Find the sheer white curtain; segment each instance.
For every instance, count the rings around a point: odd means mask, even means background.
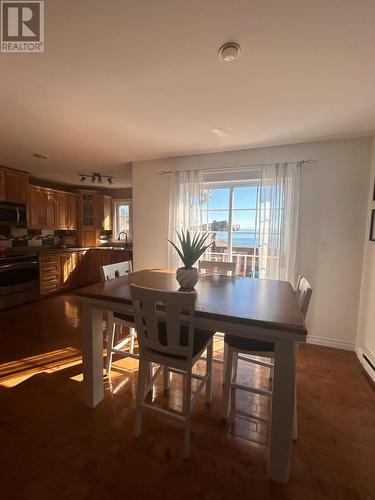
[[[189,171],[174,172],[172,175],[169,208],[169,223],[168,238],[172,241],[176,241],[176,230],[187,229],[196,230],[200,229],[202,223],[201,210],[202,176],[202,171],[196,169]],[[177,253],[173,250],[172,245],[168,245],[168,266],[172,269],[176,269],[182,265]]]
[[[259,277],[268,279],[285,280],[295,283],[296,279],[299,237],[300,184],[302,163],[278,163],[270,166],[262,166],[260,183],[257,193],[257,212],[256,229],[259,252]]]

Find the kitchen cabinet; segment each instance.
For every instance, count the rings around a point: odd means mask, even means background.
[[[103,230],[107,231],[112,230],[112,197],[105,195],[96,194],[94,198],[95,214],[95,225],[98,230]]]
[[[55,200],[53,192],[49,190],[35,186],[29,186],[28,191],[28,229],[54,229],[55,225]]]
[[[6,190],[5,175],[5,171],[0,169],[0,201],[5,201],[6,199]]]
[[[60,269],[61,273],[60,278],[60,289],[74,288],[78,286],[81,278],[79,274],[78,268],[81,263],[85,253],[85,251],[81,252],[73,252],[60,254]]]
[[[40,257],[40,287],[41,295],[45,295],[57,292],[60,288],[61,280],[60,254],[48,254]]]
[[[44,223],[44,228],[49,229],[55,229],[55,209],[56,201],[55,196],[53,191],[49,190],[42,190],[43,198]]]
[[[76,230],[77,228],[77,195],[69,193],[67,195],[67,228],[70,230]]]
[[[4,169],[5,177],[6,201],[16,203],[22,204],[26,204],[27,202],[28,175],[25,173],[19,172],[12,170]]]
[[[27,224],[29,229],[39,229],[43,227],[44,222],[43,199],[43,195],[41,190],[37,187],[28,187],[28,208],[27,212],[28,218]]]
[[[68,209],[67,194],[63,192],[55,191],[56,206],[55,211],[55,229],[64,230],[68,229],[68,212],[67,214]]]
[[[87,247],[95,246],[99,244],[99,238],[100,230],[98,227],[98,207],[96,203],[96,191],[82,190],[78,192],[78,242],[80,246]]]
[[[131,259],[130,258],[130,252],[123,250],[90,249],[86,251],[62,252],[54,254],[41,255],[40,260],[41,294],[46,295],[92,284],[101,281],[101,266]]]

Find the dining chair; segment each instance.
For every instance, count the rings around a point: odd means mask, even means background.
[[[195,310],[196,292],[172,292],[146,288],[131,284],[130,289],[138,337],[139,349],[139,366],[134,435],[140,437],[143,410],[147,409],[183,422],[185,426],[184,451],[185,459],[190,455],[190,440],[192,407],[199,393],[205,388],[206,403],[211,403],[212,393],[212,342],[213,332],[195,328]],[[160,374],[164,369],[164,388],[169,389],[169,372],[180,374],[186,377],[183,392],[183,414],[178,414],[157,407],[146,402],[145,398]],[[206,369],[205,375],[193,373],[193,368],[204,350],[207,350]],[[192,395],[192,379],[197,379],[199,383],[196,392]],[[153,363],[160,366],[153,372]]]
[[[108,331],[107,351],[106,370],[107,375],[110,375],[112,364],[113,353],[125,358],[130,357],[138,359],[138,354],[134,353],[134,342],[136,338],[136,333],[135,329],[134,318],[132,314],[116,313],[118,312],[107,311],[108,323],[107,331]],[[112,280],[122,276],[129,275],[132,271],[132,261],[125,261],[123,262],[101,266],[101,275],[102,281]],[[119,343],[115,344],[117,329],[122,330],[124,327],[129,329],[129,335],[122,339]],[[123,348],[127,346],[129,346],[128,351]]]
[[[222,415],[225,420],[229,417],[230,409],[230,399],[232,387],[242,390],[266,396],[272,396],[272,390],[263,389],[237,384],[238,361],[240,360],[267,367],[270,369],[270,375],[274,367],[274,344],[269,342],[252,339],[248,339],[225,334],[224,342],[227,347],[225,359],[224,372],[224,379]],[[305,319],[307,313],[312,293],[312,289],[305,277],[299,275],[296,286],[295,295],[302,315]],[[297,393],[295,399],[294,421],[293,428],[293,439],[297,439]],[[262,361],[252,356],[269,358],[269,361]],[[298,348],[298,342],[295,343],[296,355]]]
[[[199,272],[205,275],[213,275],[234,276],[236,263],[234,262],[211,261],[203,260],[198,262],[199,268]],[[212,357],[214,362],[226,364],[225,363],[227,352],[227,348],[224,342],[224,349],[223,358]],[[220,332],[215,332],[215,337],[218,339],[224,339],[224,333]]]
[[[234,276],[235,270],[235,266],[236,266],[235,262],[229,262],[213,261],[203,260],[198,263],[199,267],[199,271],[205,274],[212,274],[225,275]]]

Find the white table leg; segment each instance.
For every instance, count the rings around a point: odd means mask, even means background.
[[[294,342],[280,341],[275,344],[275,361],[273,387],[272,405],[271,437],[270,441],[268,475],[270,479],[282,483],[286,483],[289,478],[290,462],[292,442],[295,393],[296,363],[295,360],[296,356]]]
[[[87,406],[94,408],[99,402],[103,400],[104,395],[103,380],[103,332],[102,328],[103,318],[103,310],[94,308],[89,304],[84,304],[82,330],[82,348],[83,366],[84,392],[85,402]]]

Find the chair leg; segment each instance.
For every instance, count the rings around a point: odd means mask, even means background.
[[[211,338],[211,340],[207,347],[206,369],[206,375],[208,375],[208,377],[206,383],[206,403],[211,403],[212,401],[212,372],[213,350],[213,341]]]
[[[110,375],[112,363],[112,358],[113,354],[112,351],[114,343],[114,340],[116,328],[116,324],[113,320],[113,317],[112,320],[109,320],[108,325],[108,333],[107,350],[106,371],[106,375]]]
[[[134,328],[131,328],[130,331],[130,340],[129,351],[132,355],[134,352],[134,348],[135,332]]]
[[[148,367],[149,363],[148,362],[140,361],[139,366],[138,377],[137,398],[135,419],[134,436],[139,437],[141,433],[141,429],[143,410],[143,406],[145,395],[146,381],[149,371]]]
[[[235,384],[237,380],[238,360],[238,354],[239,353],[235,352],[233,354],[233,361],[232,378],[232,383],[234,383]]]
[[[184,458],[189,458],[190,454],[190,444],[191,422],[191,390],[192,378],[191,373],[192,367],[188,373],[187,373],[185,378],[186,382],[185,387],[185,399],[184,403],[185,409],[185,426],[184,447]]]
[[[222,401],[222,418],[225,419],[229,418],[230,408],[231,385],[233,362],[233,356],[234,354],[231,348],[228,345],[227,353],[226,364],[224,368],[224,383]]]
[[[163,385],[164,391],[165,391],[169,390],[170,386],[170,374],[167,366],[165,366],[163,372]]]
[[[224,346],[223,363],[223,384],[224,386],[225,373],[225,369],[227,357],[228,351],[228,346],[226,342],[224,342]]]
[[[153,363],[151,362],[149,363],[148,364],[146,378],[146,384],[148,385],[151,381],[153,377],[154,372],[153,371]],[[153,388],[153,386],[150,386],[148,390],[148,392],[152,392]]]

